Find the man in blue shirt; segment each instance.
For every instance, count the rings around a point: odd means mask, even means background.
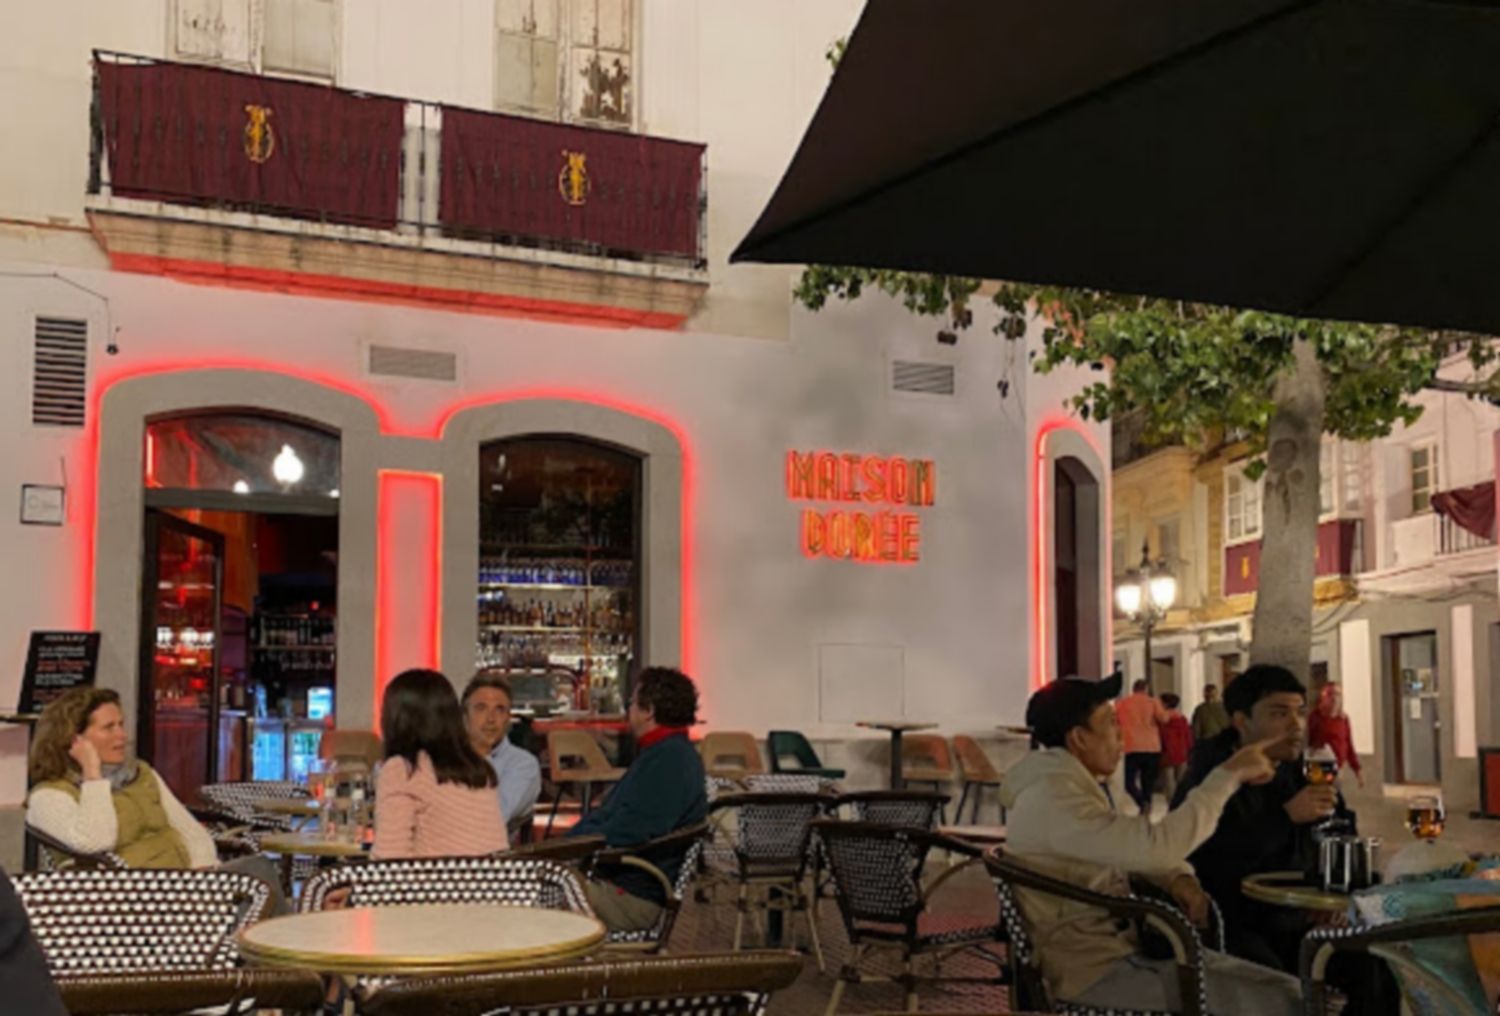
[[[513,700],[509,683],[502,674],[481,670],[468,682],[461,699],[467,733],[475,750],[489,760],[497,775],[501,807],[508,828],[514,836],[517,820],[531,813],[541,791],[540,765],[534,754],[511,743],[507,736],[511,722]]]

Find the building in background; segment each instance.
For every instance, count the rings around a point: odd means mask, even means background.
[[[708,5],[682,0],[458,0],[424,7],[399,0],[123,0],[87,9],[27,4],[6,13],[0,67],[10,154],[0,165],[0,329],[4,329],[0,477],[29,509],[0,528],[12,581],[0,594],[0,649],[13,663],[0,702],[14,699],[30,631],[84,629],[102,633],[100,682],[120,691],[139,746],[186,796],[203,780],[298,771],[324,726],[371,727],[384,681],[405,666],[439,666],[460,681],[479,664],[509,668],[538,712],[567,707],[616,714],[640,665],[681,664],[701,680],[708,722],[746,730],[801,727],[858,775],[879,773],[885,746],[852,723],[906,716],[977,734],[1020,720],[1029,688],[1062,670],[1100,671],[1108,654],[1108,431],[1065,412],[1077,375],[1031,376],[1024,352],[992,340],[983,320],[955,346],[936,342],[938,324],[877,298],[811,315],[792,304],[793,269],[726,263],[779,177],[830,75],[823,51],[853,25],[860,3]],[[24,794],[24,731],[0,732],[0,801],[16,806]]]
[[[1314,692],[1326,681],[1340,682],[1367,777],[1397,793],[1402,788],[1442,785],[1457,807],[1473,808],[1478,794],[1477,747],[1500,742],[1500,609],[1497,605],[1495,530],[1495,442],[1500,410],[1463,396],[1432,391],[1418,397],[1425,411],[1418,421],[1368,445],[1324,437],[1321,508],[1317,547],[1311,680]],[[1153,633],[1153,677],[1158,688],[1178,690],[1189,710],[1200,700],[1204,683],[1223,685],[1248,663],[1255,590],[1263,567],[1259,544],[1263,482],[1245,476],[1245,450],[1231,443],[1205,452],[1179,447],[1149,450],[1134,440],[1127,423],[1116,431],[1112,533],[1115,562],[1135,563],[1142,540],[1173,565],[1178,579],[1178,606]],[[1132,677],[1144,674],[1140,633],[1116,618],[1115,657]],[[1461,377],[1465,364],[1459,358],[1443,367],[1444,377]]]

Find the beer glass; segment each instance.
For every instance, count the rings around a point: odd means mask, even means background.
[[[1406,825],[1409,831],[1418,839],[1428,842],[1434,841],[1443,833],[1445,825],[1445,809],[1440,795],[1426,794],[1412,797],[1408,802]]]

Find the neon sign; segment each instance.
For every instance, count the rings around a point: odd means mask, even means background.
[[[800,521],[800,546],[805,557],[824,557],[868,563],[916,563],[920,557],[920,515],[904,508],[931,507],[935,502],[936,467],[932,460],[871,456],[849,453],[788,451],[786,458],[786,490],[790,500],[844,503],[861,508],[804,508]]]

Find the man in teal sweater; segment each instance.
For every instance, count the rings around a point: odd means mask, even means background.
[[[634,762],[602,804],[574,826],[569,835],[602,835],[609,847],[632,847],[704,821],[707,814],[704,767],[687,734],[696,719],[698,695],[692,680],[676,669],[652,666],[639,674],[626,716],[638,750]],[[648,874],[635,868],[622,867],[608,873],[608,880],[589,880],[584,887],[597,916],[612,930],[643,930],[655,925],[666,902],[661,885]],[[686,851],[682,849],[648,858],[675,884]]]

